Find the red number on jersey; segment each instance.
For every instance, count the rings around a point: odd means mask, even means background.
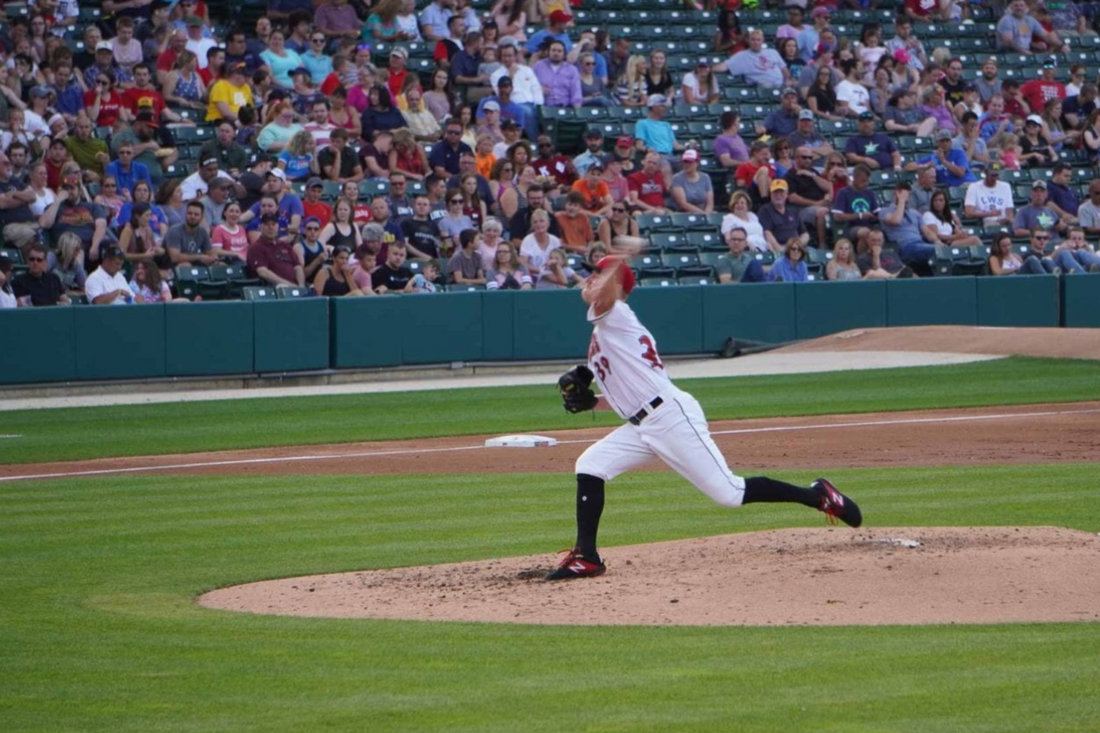
[[[639,342],[643,345],[647,347],[646,351],[642,354],[642,358],[650,362],[654,367],[663,369],[663,365],[659,360],[658,355],[652,342],[648,336],[643,336],[639,338]]]
[[[592,363],[601,381],[604,381],[611,372],[610,364],[606,357],[601,357],[598,359],[593,361]]]

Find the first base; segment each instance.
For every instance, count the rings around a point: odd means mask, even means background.
[[[557,445],[557,440],[550,437],[535,435],[507,435],[485,440],[485,447],[531,448],[534,447],[549,447]]]

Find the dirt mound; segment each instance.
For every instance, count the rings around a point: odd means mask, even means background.
[[[555,561],[550,555],[273,580],[212,591],[198,600],[205,607],[256,613],[317,617],[373,618],[581,625],[859,625],[1094,621],[1100,618],[1100,536],[1080,531],[1050,527],[788,529],[605,549],[608,574],[597,578],[550,583],[541,579]]]
[[[785,347],[775,353],[875,351],[917,351],[1009,355],[1100,360],[1100,332],[1096,329],[1052,328],[1008,328],[953,326],[908,327],[852,330]]]

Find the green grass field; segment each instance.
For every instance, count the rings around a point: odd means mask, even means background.
[[[194,606],[193,597],[207,589],[265,578],[542,553],[548,557],[573,538],[571,465],[560,474],[271,477],[150,475],[0,484],[0,731],[27,731],[670,731],[1052,731],[1097,731],[1100,719],[1100,624],[804,628],[536,627],[478,624],[295,619],[210,611]],[[957,368],[741,380],[707,380],[688,385],[714,417],[894,409],[1098,397],[1097,367],[1077,362],[1012,360]],[[1055,525],[1100,532],[1099,463],[834,470],[829,475],[859,498],[870,525]],[[125,440],[85,410],[5,414],[5,432],[28,434],[37,457],[157,452],[186,446],[290,443],[280,426],[309,425],[317,443],[373,436],[346,413],[333,428],[324,423],[337,407],[321,399],[118,408],[136,433]],[[606,546],[794,526],[820,526],[820,516],[799,508],[757,505],[733,512],[720,510],[674,475],[643,473],[613,483],[601,537]],[[542,400],[542,390],[487,390],[355,398],[354,414],[386,417],[385,436],[502,431],[501,424],[521,426],[515,396]],[[545,411],[551,426],[577,425],[578,418],[563,418],[551,397]],[[1058,395],[1034,394],[1043,376],[1060,378]],[[77,425],[106,430],[95,439],[73,436]],[[477,422],[467,430],[453,413],[461,405]],[[791,472],[777,476],[802,483],[814,476]],[[920,376],[934,388],[907,388]]]

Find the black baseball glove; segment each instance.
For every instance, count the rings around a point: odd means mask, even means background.
[[[586,366],[579,365],[559,377],[558,387],[563,399],[565,409],[571,413],[576,413],[591,410],[597,405],[598,399],[591,387],[594,375]]]

